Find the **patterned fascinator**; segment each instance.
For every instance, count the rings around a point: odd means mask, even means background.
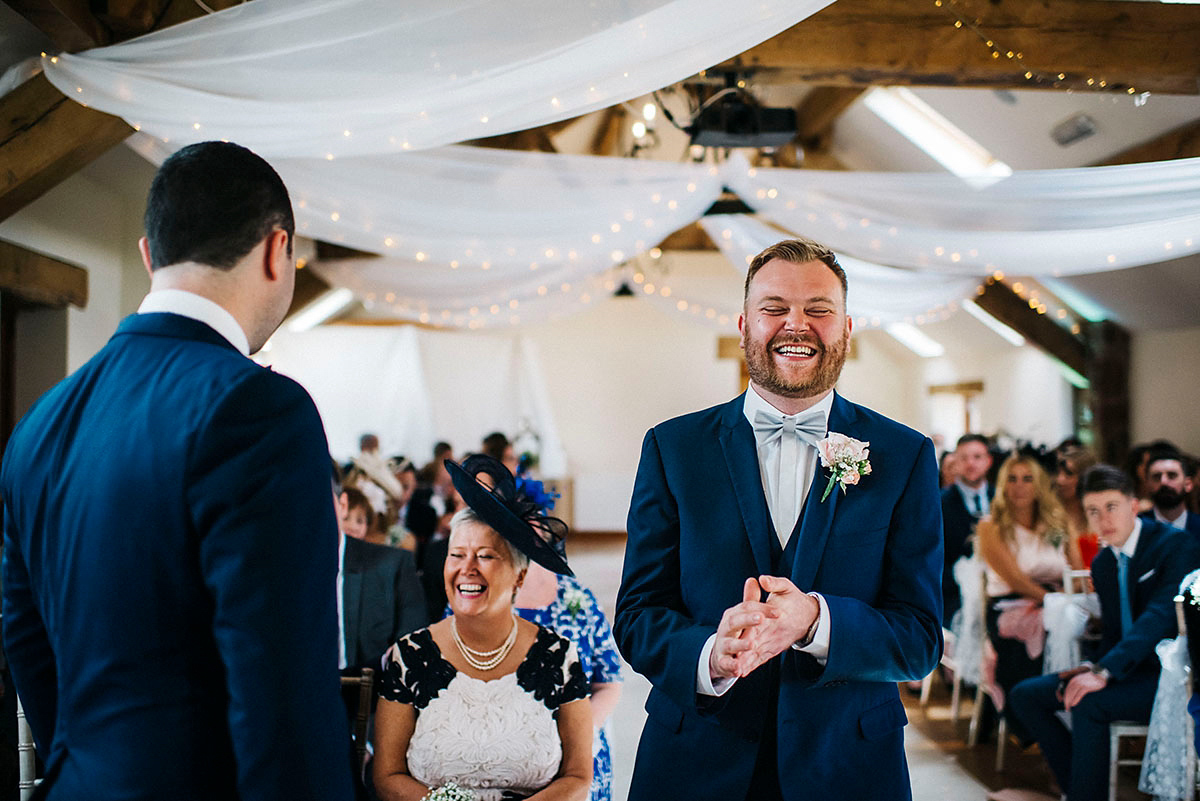
[[[541,514],[541,505],[517,490],[514,477],[497,459],[484,455],[473,455],[464,460],[461,465],[449,460],[444,463],[459,494],[480,519],[536,563],[557,574],[574,575],[564,558],[554,544],[564,542],[568,526],[561,520]]]

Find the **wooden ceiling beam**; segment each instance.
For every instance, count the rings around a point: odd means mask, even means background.
[[[86,270],[5,241],[0,241],[0,290],[8,291],[24,300],[41,305],[59,308],[71,305],[81,308],[86,307],[88,296],[88,276]]]
[[[816,150],[827,149],[837,118],[862,95],[865,89],[860,87],[819,86],[814,88],[805,96],[797,110],[798,131],[797,138],[804,148]]]
[[[658,246],[662,251],[717,251],[718,248],[698,222],[694,222],[677,230],[666,237]]]
[[[1104,80],[1110,90],[1194,95],[1200,92],[1200,6],[1191,4],[1131,2],[1124,0],[947,0],[941,5],[910,0],[839,0],[798,24],[711,70],[754,68],[756,82],[806,82],[834,86],[907,85],[1002,88],[1051,88],[1095,91],[1087,79]],[[1026,79],[1025,72],[1052,76],[1065,75],[1053,85]],[[997,59],[984,41],[990,37],[1001,51]],[[955,14],[966,17],[969,24],[954,28]],[[1009,50],[1022,55],[1021,60],[1006,57]]]
[[[1036,311],[1008,285],[1000,281],[990,280],[985,287],[983,293],[974,298],[974,302],[987,313],[1019,333],[1036,346],[1081,375],[1088,375],[1088,354],[1083,341],[1055,322],[1051,317]]]
[[[1123,151],[1092,166],[1118,165],[1200,157],[1200,119],[1172,130],[1156,138]]]
[[[0,220],[5,219],[129,136],[134,130],[121,119],[78,104],[55,89],[43,75],[39,74],[0,98]],[[122,9],[130,15],[141,13],[155,25],[164,27],[205,13],[190,0],[112,0],[109,11]],[[239,0],[208,0],[208,6],[218,9],[236,5]],[[62,2],[62,8],[78,10],[78,6],[88,4]],[[50,0],[35,4],[49,9],[54,5]],[[121,19],[132,20],[133,15]]]
[[[309,268],[297,270],[292,302],[285,317],[285,321],[297,312],[319,297],[331,288],[331,285]]]
[[[75,52],[111,43],[113,37],[111,31],[94,15],[89,0],[3,0],[6,4],[46,35],[60,51]]]

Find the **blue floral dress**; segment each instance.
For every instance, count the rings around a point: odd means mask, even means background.
[[[558,575],[558,596],[548,607],[537,609],[518,609],[518,614],[525,619],[549,628],[574,643],[585,675],[590,683],[608,683],[621,681],[619,656],[609,624],[593,593],[572,577]],[[607,724],[596,732],[593,748],[594,758],[591,801],[612,801],[612,765]]]

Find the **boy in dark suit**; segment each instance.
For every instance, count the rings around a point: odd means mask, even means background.
[[[1194,537],[1164,524],[1137,517],[1138,502],[1132,480],[1122,471],[1107,465],[1095,465],[1081,479],[1080,490],[1087,521],[1105,546],[1091,563],[1092,581],[1100,600],[1103,630],[1094,660],[1066,673],[1032,678],[1018,684],[1009,695],[1010,707],[1037,741],[1068,801],[1101,801],[1106,798],[1109,757],[1109,724],[1117,719],[1148,723],[1161,669],[1154,649],[1158,642],[1178,633],[1173,600],[1183,576],[1200,564]],[[1063,708],[1070,713],[1072,724],[1069,731],[1055,713]]]

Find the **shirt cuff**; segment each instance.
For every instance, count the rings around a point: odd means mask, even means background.
[[[708,639],[702,649],[697,669],[696,692],[702,695],[718,697],[726,693],[736,681],[736,677],[723,678],[714,680],[710,677],[709,665],[711,652],[715,644],[716,634],[715,632]]]
[[[820,607],[819,620],[811,642],[804,646],[794,643],[791,648],[810,654],[823,666],[827,663],[830,638],[830,619],[828,606],[822,595],[817,593],[809,593],[809,595],[817,600]]]

